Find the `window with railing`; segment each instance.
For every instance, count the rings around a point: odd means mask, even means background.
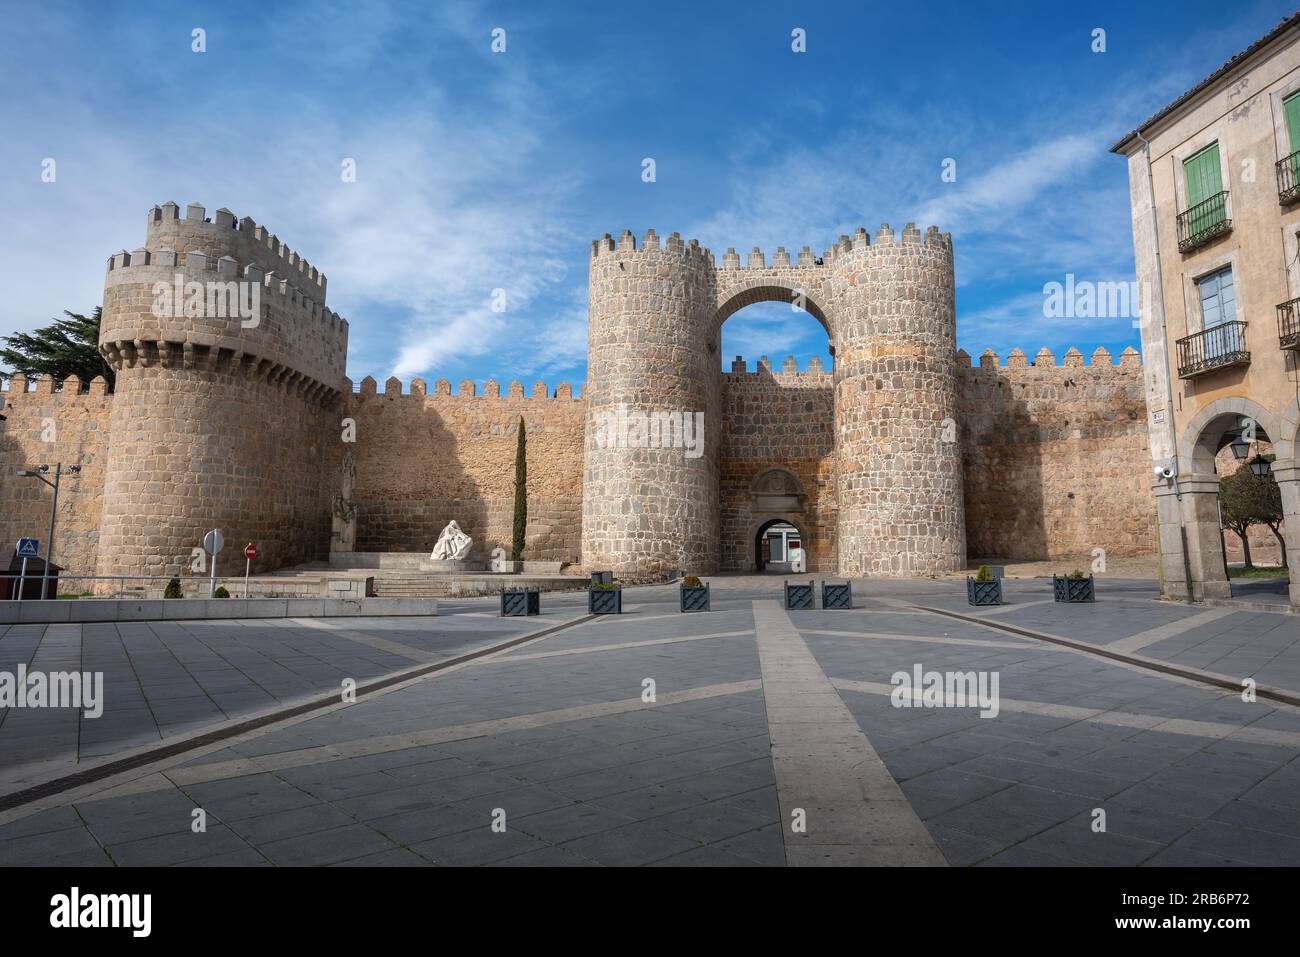
[[[1178,229],[1178,244],[1180,252],[1187,252],[1206,244],[1231,230],[1231,221],[1228,203],[1229,192],[1224,190],[1196,204],[1179,214],[1177,221]]]
[[[1279,202],[1284,205],[1290,205],[1300,199],[1300,150],[1277,162],[1276,166]]]
[[[1300,297],[1280,304],[1276,307],[1279,333],[1279,341],[1281,349],[1293,349],[1300,350]]]
[[[1225,367],[1249,364],[1251,354],[1246,349],[1245,330],[1247,323],[1239,319],[1218,324],[1177,340],[1178,372],[1180,378],[1189,378]]]

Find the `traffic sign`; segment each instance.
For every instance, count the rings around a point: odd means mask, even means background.
[[[257,548],[253,543],[249,543],[244,550],[245,559],[251,559],[257,557]]]
[[[219,530],[213,529],[206,533],[203,540],[203,548],[210,554],[214,556],[221,551],[224,546],[224,538],[222,534]]]
[[[17,542],[16,553],[18,557],[39,557],[39,541],[33,538],[22,538]]]

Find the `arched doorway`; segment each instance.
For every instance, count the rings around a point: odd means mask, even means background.
[[[799,541],[806,571],[823,571],[834,566],[835,416],[833,346],[817,301],[805,295],[800,311],[791,309],[794,290],[771,283],[743,290],[726,299],[716,315],[725,357],[735,358],[722,372],[722,440],[719,464],[720,536],[720,566],[723,570],[752,573],[766,569],[789,574],[788,542]],[[762,529],[780,527],[773,538]]]
[[[792,521],[782,518],[774,518],[763,522],[756,528],[753,541],[754,569],[757,573],[790,574],[794,572],[797,558],[807,555],[804,533]],[[808,568],[804,557],[804,569]]]
[[[1225,398],[1212,403],[1193,419],[1183,434],[1179,455],[1182,471],[1157,498],[1161,500],[1162,550],[1165,554],[1166,586],[1176,598],[1190,595],[1197,600],[1244,597],[1256,594],[1287,593],[1288,580],[1284,577],[1276,581],[1247,579],[1228,564],[1227,536],[1233,536],[1231,510],[1226,512],[1220,496],[1223,479],[1257,456],[1275,457],[1273,437],[1282,434],[1274,416],[1256,403],[1244,398]],[[1170,531],[1180,536],[1182,541],[1168,539]]]

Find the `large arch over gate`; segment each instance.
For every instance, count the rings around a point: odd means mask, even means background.
[[[746,277],[743,281],[719,285],[718,303],[713,322],[713,333],[717,334],[726,320],[745,307],[762,302],[779,302],[792,304],[797,293],[802,293],[804,310],[820,323],[830,339],[833,353],[835,339],[832,321],[823,307],[823,295],[820,288],[810,289],[788,280],[778,281],[771,278]]]
[[[872,237],[862,228],[840,238],[818,256],[807,247],[792,255],[780,246],[769,259],[756,247],[743,259],[731,248],[717,261],[707,249],[674,233],[665,240],[649,230],[640,246],[630,231],[592,243],[588,313],[588,416],[613,410],[633,397],[648,408],[703,410],[709,435],[719,435],[720,415],[753,416],[745,425],[750,436],[766,428],[788,436],[810,415],[819,430],[811,443],[786,442],[775,459],[800,459],[795,470],[826,507],[801,529],[839,576],[902,576],[956,571],[965,563],[965,535],[959,450],[942,424],[956,417],[958,395],[952,241],[935,227],[922,232],[910,222],[899,236],[885,224]],[[687,566],[707,571],[719,563],[720,524],[731,521],[736,532],[750,522],[739,508],[728,513],[719,484],[727,479],[714,442],[701,457],[684,459],[672,449],[606,448],[594,443],[590,431],[584,455],[583,562],[624,574],[658,575]],[[833,370],[718,369],[721,324],[743,307],[765,301],[798,303],[824,328],[835,357]],[[742,469],[732,472],[733,485],[763,462],[762,442],[749,444]],[[722,405],[744,390],[743,404]],[[784,410],[780,418],[770,415],[773,402]]]

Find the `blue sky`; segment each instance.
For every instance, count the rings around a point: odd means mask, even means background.
[[[606,232],[679,231],[714,250],[822,248],[859,226],[935,224],[955,237],[959,344],[969,352],[1108,347],[1114,354],[1137,341],[1131,321],[1044,319],[1042,286],[1071,274],[1090,281],[1129,280],[1133,273],[1126,165],[1108,145],[1294,11],[1282,2],[1134,2],[698,3],[613,4],[577,3],[18,3],[2,0],[6,30],[0,37],[6,88],[0,102],[0,289],[0,335],[46,323],[64,309],[88,311],[99,303],[106,256],[142,243],[146,208],[168,200],[229,208],[263,223],[329,276],[329,304],[351,322],[351,377],[584,381],[588,243]],[[723,356],[826,358],[826,335],[813,320],[775,303],[742,310],[724,326]],[[806,30],[807,53],[791,52],[791,30]],[[193,28],[206,30],[207,53],[191,52]],[[57,182],[41,183],[41,162],[57,161]],[[506,53],[491,53],[491,32],[506,30]],[[1096,27],[1106,29],[1106,53],[1090,50]],[[656,160],[656,183],[641,181],[645,157]],[[956,182],[940,180],[944,159],[956,159]],[[356,182],[343,183],[341,163],[356,160]],[[496,288],[506,289],[506,312],[490,308]]]

